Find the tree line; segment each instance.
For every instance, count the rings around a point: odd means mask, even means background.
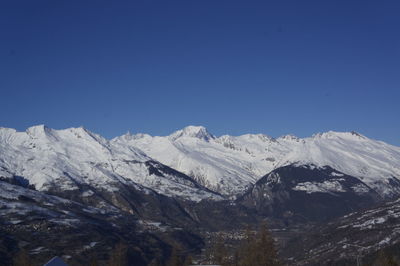
[[[250,227],[245,230],[244,236],[239,242],[234,245],[228,243],[222,234],[217,234],[209,247],[206,251],[205,263],[223,266],[278,266],[283,265],[279,258],[274,239],[269,231],[266,223],[262,223],[257,230],[252,230]],[[101,265],[116,266],[127,266],[134,265],[128,256],[130,246],[119,241],[110,252],[108,262],[98,263],[93,256],[88,265],[93,266]],[[193,265],[193,261],[191,256],[181,251],[178,247],[173,245],[169,256],[165,261],[159,258],[155,258],[147,264],[150,266],[186,266]],[[368,265],[375,266],[400,266],[400,262],[398,257],[381,250]],[[32,266],[29,252],[25,249],[21,249],[14,257],[13,264],[16,266]]]
[[[269,231],[266,223],[262,223],[257,231],[250,230],[252,229],[247,227],[243,238],[237,246],[227,246],[225,241],[221,235],[217,236],[213,246],[209,262],[223,266],[276,266],[281,265],[273,237]]]

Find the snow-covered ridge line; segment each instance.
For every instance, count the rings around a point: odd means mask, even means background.
[[[184,129],[177,130],[168,135],[163,136],[155,135],[153,136],[149,134],[140,132],[141,133],[133,133],[133,134],[129,132],[120,136],[114,138],[112,139],[117,139],[122,137],[129,138],[133,138],[138,139],[138,138],[161,137],[167,137],[171,139],[175,140],[182,137],[189,137],[203,139],[207,140],[216,139],[223,139],[228,137],[232,137],[237,138],[237,137],[258,138],[270,141],[283,140],[289,140],[296,141],[308,139],[313,138],[325,138],[344,137],[348,137],[357,139],[368,139],[367,137],[357,132],[353,131],[348,132],[344,131],[332,131],[322,132],[316,133],[309,137],[301,138],[296,136],[292,134],[288,134],[277,137],[276,138],[262,133],[246,133],[241,135],[235,136],[225,134],[218,137],[210,132],[206,127],[202,126],[195,126],[191,125],[183,128]]]
[[[348,132],[344,131],[329,131],[316,133],[309,137],[301,138],[291,134],[283,135],[276,138],[262,133],[248,133],[236,136],[228,135],[226,134],[219,137],[209,132],[209,130],[203,126],[195,126],[191,125],[183,128],[184,129],[177,130],[166,136],[153,136],[146,133],[135,133],[133,134],[129,132],[120,136],[110,139],[111,140],[117,139],[122,137],[131,138],[161,137],[168,137],[171,139],[177,139],[183,137],[188,137],[208,140],[212,139],[229,138],[229,137],[236,138],[240,137],[247,138],[258,138],[270,141],[285,140],[292,140],[296,141],[300,140],[304,140],[312,138],[339,138],[337,137],[360,139],[370,139],[365,136],[357,132],[353,131]],[[28,127],[25,131],[18,131],[14,128],[0,127],[0,136],[3,135],[19,133],[27,133],[33,136],[42,135],[50,135],[54,132],[63,132],[68,131],[86,134],[91,136],[95,139],[108,140],[99,134],[94,133],[83,126],[77,127],[73,127],[62,129],[52,129],[43,124]]]
[[[295,163],[316,165],[321,167],[327,165],[343,173],[356,177],[376,190],[384,197],[400,194],[391,184],[400,183],[400,148],[380,141],[370,139],[356,132],[337,132],[331,131],[315,134],[311,137],[301,138],[291,135],[275,138],[262,134],[248,134],[237,136],[225,135],[218,137],[210,133],[204,126],[188,126],[167,136],[153,136],[146,134],[127,134],[108,140],[81,127],[58,130],[51,129],[43,125],[28,128],[25,132],[19,132],[14,129],[0,128],[0,168],[22,176],[29,175],[32,182],[39,187],[65,176],[64,172],[69,173],[68,182],[63,182],[61,186],[71,187],[77,182],[91,182],[108,187],[114,182],[121,183],[132,182],[168,195],[183,195],[190,197],[185,189],[188,185],[187,180],[166,176],[162,178],[154,174],[149,178],[149,170],[144,163],[150,160],[157,161],[189,176],[205,187],[229,196],[234,196],[245,191],[261,177],[279,167]]]
[[[327,165],[348,175],[354,176],[371,186],[384,196],[397,195],[398,192],[391,189],[390,183],[397,182],[400,177],[400,148],[386,143],[368,138],[356,132],[339,132],[331,131],[315,134],[310,137],[301,138],[291,135],[287,135],[275,138],[262,134],[248,134],[237,136],[224,135],[217,137],[210,133],[203,126],[189,126],[168,136],[151,136],[147,134],[125,135],[113,139],[112,142],[120,143],[141,149],[148,155],[169,166],[193,177],[206,186],[227,195],[235,195],[243,192],[261,177],[279,167],[297,162],[301,164],[313,164],[321,167]]]
[[[25,132],[19,132],[13,129],[0,128],[0,178],[7,178],[22,177],[39,190],[50,190],[56,186],[58,190],[80,190],[84,186],[90,186],[112,192],[117,191],[122,186],[129,186],[144,192],[148,189],[153,190],[163,195],[180,197],[184,199],[198,201],[204,199],[222,199],[218,195],[197,184],[193,179],[164,165],[147,155],[139,148],[110,141],[81,127],[58,130],[51,129],[43,125],[28,128]],[[82,195],[91,195],[90,191],[84,191]]]

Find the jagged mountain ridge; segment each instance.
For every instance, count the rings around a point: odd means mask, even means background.
[[[310,138],[302,139],[289,135],[276,139],[260,134],[249,134],[237,137],[229,136],[216,137],[202,127],[189,127],[178,131],[166,137],[152,137],[146,134],[126,135],[111,140],[107,140],[83,128],[73,128],[62,130],[55,130],[42,126],[35,126],[22,133],[12,129],[0,128],[0,179],[26,187],[33,185],[40,191],[34,192],[14,187],[13,191],[25,191],[10,197],[5,192],[11,186],[0,180],[3,207],[0,208],[3,221],[13,232],[36,223],[17,211],[28,206],[45,207],[47,194],[57,195],[62,200],[74,200],[73,206],[88,206],[99,209],[109,208],[117,211],[110,216],[135,219],[134,225],[139,226],[143,221],[157,226],[157,235],[167,227],[182,227],[184,231],[199,227],[209,230],[219,230],[229,228],[243,228],[245,224],[257,223],[257,219],[272,218],[278,224],[292,224],[328,220],[351,211],[370,206],[382,200],[399,194],[398,168],[399,148],[352,133],[329,132],[315,135]],[[64,207],[57,204],[51,210],[61,212],[58,224],[64,223],[65,228],[73,228],[75,222],[79,228],[93,225],[69,220],[69,216],[63,216]],[[220,195],[206,188],[201,184],[229,195],[237,196],[236,201],[207,201],[224,199]],[[53,223],[41,209],[34,208],[41,222],[46,219]],[[309,207],[318,208],[316,215],[307,211]],[[290,170],[285,174],[279,171],[286,168]],[[278,182],[277,173],[285,182]],[[79,209],[76,215],[85,214]],[[164,159],[173,162],[167,164]],[[98,217],[103,220],[101,212]],[[6,224],[11,220],[14,224]]]
[[[400,190],[392,185],[400,180],[400,148],[380,141],[370,139],[355,132],[333,132],[319,133],[307,138],[298,138],[292,135],[288,135],[277,138],[273,138],[263,134],[249,134],[238,136],[232,136],[226,135],[219,137],[214,136],[201,126],[189,126],[168,136],[151,136],[147,134],[128,134],[115,138],[111,142],[137,148],[159,161],[192,177],[207,187],[220,192],[225,195],[234,196],[244,193],[263,176],[277,168],[295,163],[306,165],[311,164],[321,167],[329,166],[348,175],[358,178],[385,198],[389,198],[400,194]]]
[[[109,141],[83,128],[72,128],[61,130],[54,130],[41,125],[28,128],[25,132],[18,132],[13,129],[0,128],[0,177],[8,179],[19,178],[24,180],[39,190],[47,191],[55,189],[59,191],[81,191],[83,197],[89,197],[94,194],[94,189],[106,190],[112,193],[119,190],[121,186],[128,186],[145,193],[157,192],[164,195],[197,201],[210,198],[215,200],[222,199],[219,195],[200,185],[191,178],[154,160],[137,148]]]
[[[211,191],[216,191],[228,196],[241,195],[254,185],[261,177],[277,168],[295,163],[306,165],[311,164],[318,167],[329,166],[347,175],[355,177],[373,189],[385,199],[400,194],[400,190],[395,185],[400,177],[400,148],[380,141],[373,140],[354,132],[328,132],[301,139],[291,135],[287,135],[276,139],[262,134],[249,134],[238,136],[225,135],[217,138],[204,127],[190,126],[164,137],[152,136],[145,134],[128,134],[108,140],[83,128],[72,128],[61,130],[53,130],[42,125],[32,127],[23,132],[5,128],[0,128],[0,177],[23,177],[38,189],[45,190],[56,184],[58,188],[66,190],[77,189],[83,184],[113,191],[120,185],[129,185],[144,191],[149,189],[168,196],[174,196],[197,201],[204,199],[223,199]]]

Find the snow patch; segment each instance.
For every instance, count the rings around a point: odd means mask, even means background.
[[[368,193],[370,190],[367,186],[361,183],[359,184],[357,184],[351,187],[352,190],[358,194],[361,194]]]
[[[344,176],[344,174],[335,172],[333,172],[330,174],[331,176],[340,177]]]
[[[374,225],[379,224],[381,224],[387,221],[386,217],[379,217],[369,220],[365,221],[364,223],[360,224],[353,225],[354,228],[369,229],[371,229]]]
[[[310,182],[298,183],[294,188],[293,186],[292,190],[299,191],[304,191],[308,194],[315,193],[320,192],[318,193],[335,192],[346,192],[342,185],[337,181],[325,181],[320,183],[316,182]]]

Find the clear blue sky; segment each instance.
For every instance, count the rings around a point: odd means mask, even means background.
[[[164,135],[187,125],[204,125],[214,134],[266,133],[274,137],[290,133],[303,137],[318,132],[331,130],[346,131],[354,130],[373,138],[380,139],[400,146],[400,1],[320,1],[252,1],[192,0],[176,1],[137,0],[123,1],[1,0],[0,5],[0,126],[22,130],[34,124],[45,124],[53,128],[63,128],[82,125],[108,138],[123,134],[127,131]]]

